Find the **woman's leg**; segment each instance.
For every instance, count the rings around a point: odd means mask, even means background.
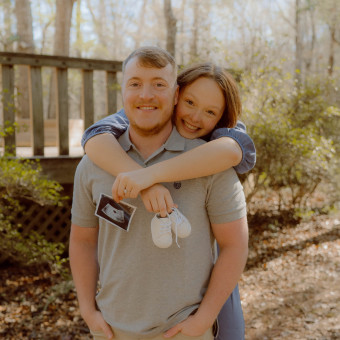
[[[222,308],[218,316],[218,333],[215,338],[215,340],[244,340],[245,334],[245,326],[241,304],[239,292],[238,285],[237,285]]]
[[[218,332],[214,340],[244,340],[245,336],[245,325],[241,303],[238,286],[237,284],[236,286],[230,295],[228,299],[222,308],[219,314],[217,319],[218,325]],[[219,255],[219,248],[217,244],[217,252]]]

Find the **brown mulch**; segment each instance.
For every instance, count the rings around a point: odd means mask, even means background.
[[[250,248],[247,266],[240,283],[240,290],[246,325],[246,340],[292,339],[321,340],[340,339],[340,213],[331,215],[320,215],[294,226],[285,225],[262,221],[258,224],[255,217],[250,222]],[[0,271],[0,338],[8,340],[17,339],[81,340],[90,339],[87,328],[80,315],[72,282],[61,278],[58,274],[50,271],[48,267],[16,268],[12,266],[1,266]]]
[[[288,339],[307,340],[323,340],[340,339],[340,214],[334,214],[329,216],[318,216],[291,228],[287,227],[283,228],[268,224],[266,229],[252,230],[250,238],[251,243],[247,268],[240,283],[240,290],[246,325],[246,340]]]

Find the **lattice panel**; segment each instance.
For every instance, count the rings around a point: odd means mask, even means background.
[[[33,203],[24,203],[26,209],[17,216],[15,222],[22,225],[23,233],[28,233],[33,230],[45,236],[48,241],[59,242],[66,244],[68,243],[71,220],[71,200],[64,202],[62,207],[54,206],[43,206]]]

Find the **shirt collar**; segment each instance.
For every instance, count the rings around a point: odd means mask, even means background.
[[[173,127],[172,131],[169,137],[165,143],[160,149],[163,148],[164,150],[171,151],[184,151],[185,149],[185,138],[180,135],[177,130],[176,127]],[[119,141],[121,146],[124,150],[126,152],[130,150],[133,146],[135,148],[129,137],[129,128],[120,136]]]

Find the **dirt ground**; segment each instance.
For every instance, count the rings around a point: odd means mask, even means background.
[[[260,226],[254,220],[250,225],[250,249],[248,263],[240,283],[240,290],[246,325],[246,340],[287,339],[325,340],[340,339],[340,213],[330,215],[321,215],[291,227],[265,223]],[[90,339],[87,328],[79,314],[74,288],[71,281],[65,281],[46,267],[15,268],[3,265],[0,269],[0,338],[8,340],[27,339],[69,340]]]

